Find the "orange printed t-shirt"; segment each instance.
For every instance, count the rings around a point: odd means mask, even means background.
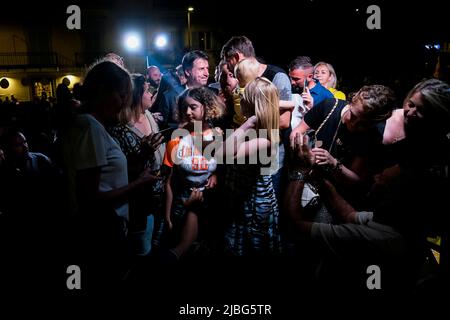
[[[202,186],[206,184],[207,180],[215,171],[217,167],[217,161],[212,157],[207,157],[203,156],[201,150],[195,147],[192,134],[184,137],[178,137],[169,141],[166,148],[166,152],[164,158],[164,164],[172,168],[176,168],[177,172],[181,175],[182,180],[186,180],[191,186]],[[205,130],[203,137],[207,136],[209,132]]]

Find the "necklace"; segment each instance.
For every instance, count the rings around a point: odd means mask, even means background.
[[[328,152],[331,153],[331,151],[336,140],[337,135],[339,131],[341,123],[342,123],[342,117],[341,117],[337,126],[336,130],[334,134],[333,139],[330,145]]]
[[[319,140],[317,140],[317,136],[319,132],[328,120],[336,108],[338,104],[339,99],[335,99],[335,103],[333,107],[329,113],[323,121],[315,132],[314,137],[314,146],[318,148],[322,146],[323,142]],[[342,122],[342,116],[340,116],[340,119],[334,135],[333,139],[331,143],[328,151],[330,152],[336,139],[337,134],[339,130],[341,122]]]

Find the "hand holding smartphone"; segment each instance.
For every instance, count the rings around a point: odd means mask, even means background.
[[[155,152],[163,141],[163,135],[158,133],[151,133],[147,136],[144,137],[142,142],[149,148],[151,152]]]
[[[175,128],[169,127],[164,129],[163,129],[157,132],[157,134],[161,134],[164,138],[164,141],[167,142],[171,139],[172,132],[176,129]]]
[[[308,82],[306,79],[304,83],[305,85],[303,91],[303,92],[301,95],[301,96],[303,100],[303,105],[306,110],[310,110],[313,106],[314,104],[314,100],[311,94],[308,85],[307,87]]]
[[[163,129],[157,132],[157,134],[162,133],[169,130],[173,130],[173,128],[169,127],[164,129]]]

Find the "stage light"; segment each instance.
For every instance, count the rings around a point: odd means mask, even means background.
[[[167,46],[168,42],[168,36],[165,34],[161,34],[157,35],[154,42],[155,46],[159,49],[163,49]]]
[[[130,51],[137,51],[141,49],[142,41],[142,40],[139,34],[133,32],[131,33],[127,33],[124,38],[124,40],[125,48]]]

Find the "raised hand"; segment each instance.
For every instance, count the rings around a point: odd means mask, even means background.
[[[162,134],[160,133],[150,133],[148,136],[144,137],[143,142],[150,150],[148,150],[152,153],[154,153],[158,148],[163,141],[164,138]]]
[[[315,162],[315,156],[311,151],[309,147],[309,138],[306,134],[302,135],[301,133],[297,133],[293,140],[293,148],[294,162],[293,164],[296,169],[302,169],[306,170],[311,169]]]
[[[337,163],[337,159],[334,158],[327,150],[320,148],[315,148],[311,149],[312,153],[315,157],[315,163],[318,165],[322,166],[326,165],[332,167],[332,168],[336,167]]]
[[[312,96],[308,87],[306,87],[301,95],[301,96],[303,100],[303,104],[306,110],[307,111],[311,109],[313,107],[314,103],[314,99]]]

